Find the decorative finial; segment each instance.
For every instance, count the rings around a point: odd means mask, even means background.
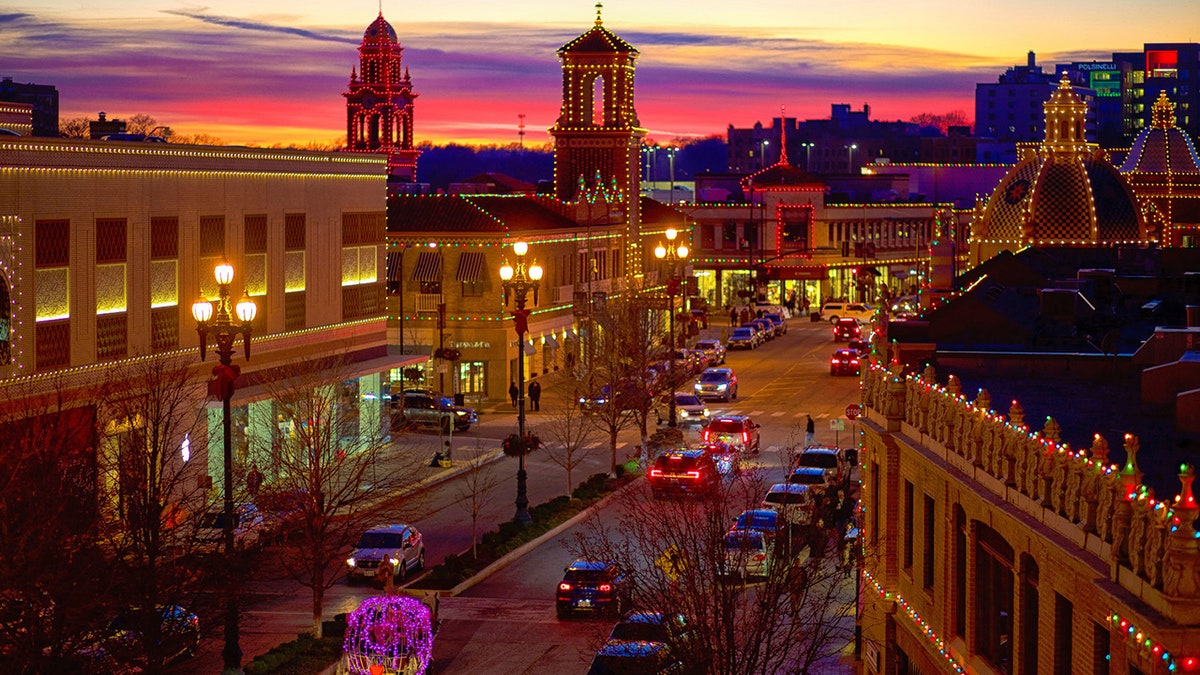
[[[1047,415],[1042,432],[1042,436],[1056,444],[1060,442],[1061,438],[1061,428],[1057,422],[1053,417]]]
[[[974,403],[979,412],[988,413],[991,411],[991,397],[986,388],[980,388],[977,394],[977,397]]]
[[[1154,103],[1152,107],[1152,128],[1169,129],[1175,127],[1176,123],[1175,106],[1167,96],[1166,91],[1160,91],[1159,96]]]
[[[1093,457],[1097,463],[1102,467],[1107,465],[1109,452],[1110,448],[1105,438],[1097,432],[1094,436],[1091,452]]]
[[[595,26],[602,26],[602,2],[597,2],[595,6],[596,8],[596,15]]]
[[[1140,483],[1143,474],[1138,466],[1136,456],[1140,449],[1140,442],[1137,436],[1127,433],[1124,438],[1124,447],[1127,457],[1126,463],[1121,473],[1134,479],[1134,483]]]
[[[1024,416],[1025,418],[1025,411],[1018,401],[1014,399],[1009,410],[1009,416],[1012,426],[1023,428],[1025,425]]]
[[[1184,508],[1193,509],[1197,506],[1192,487],[1193,482],[1195,478],[1195,472],[1194,467],[1190,464],[1183,464],[1180,468],[1179,478],[1182,485],[1182,491],[1176,501],[1176,505]]]

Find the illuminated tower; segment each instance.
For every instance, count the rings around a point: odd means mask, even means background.
[[[417,158],[421,152],[413,149],[413,102],[417,95],[413,93],[408,70],[402,66],[402,48],[392,27],[381,14],[366,28],[360,48],[360,64],[357,72],[352,70],[348,91],[343,94],[347,100],[347,151],[383,153],[388,157],[389,181],[415,182]]]
[[[561,201],[579,201],[580,176],[590,180],[598,173],[603,184],[615,184],[621,195],[623,216],[627,226],[626,249],[626,276],[641,277],[642,259],[639,233],[640,147],[647,130],[640,128],[634,105],[634,70],[639,51],[604,27],[598,2],[594,27],[557,50],[562,66],[562,104],[559,118],[549,130],[555,141],[555,194]]]

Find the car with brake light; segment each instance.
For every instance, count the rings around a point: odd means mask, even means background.
[[[656,458],[647,475],[647,479],[654,497],[659,498],[669,495],[698,494],[706,494],[715,491],[721,479],[721,474],[715,460],[702,449],[667,451]]]
[[[581,559],[577,559],[564,569],[564,576],[557,586],[556,599],[556,614],[559,619],[565,619],[577,614],[606,614],[618,617],[625,608],[631,606],[631,588],[628,578],[616,562]]]
[[[346,561],[347,569],[347,582],[351,584],[361,580],[373,581],[381,563],[386,558],[392,566],[395,579],[403,580],[410,571],[418,571],[424,568],[425,552],[422,535],[414,526],[405,524],[392,524],[371,528],[362,534]]]
[[[869,355],[871,351],[871,346],[869,341],[865,339],[851,339],[848,343],[846,348],[857,353],[860,358],[861,359]]]
[[[758,454],[760,447],[759,425],[747,416],[735,415],[725,415],[713,418],[702,433],[702,441],[707,442],[719,441],[727,444],[731,447],[742,451]]]
[[[830,365],[830,374],[834,376],[847,375],[860,375],[860,357],[856,351],[849,349],[840,349],[835,351],[831,358]]]
[[[832,328],[834,340],[836,342],[858,339],[861,335],[861,328],[858,322],[853,319],[840,319],[834,323]]]
[[[705,369],[698,378],[693,387],[694,394],[702,399],[718,399],[725,402],[736,400],[738,392],[738,378],[732,369],[727,367]]]

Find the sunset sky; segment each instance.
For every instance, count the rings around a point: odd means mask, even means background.
[[[974,84],[993,81],[1032,50],[1048,72],[1061,61],[1110,59],[1112,51],[1139,51],[1146,42],[1200,41],[1200,3],[1195,0],[1009,0],[1003,3],[968,0],[850,0],[841,2],[674,0],[606,0],[603,10],[604,25],[640,50],[636,79],[636,110],[652,141],[725,133],[727,126],[748,127],[778,116],[782,105],[789,117],[828,118],[831,104],[870,105],[873,120],[899,120],[924,112],[973,111]],[[0,9],[0,74],[16,81],[55,85],[60,94],[60,117],[95,116],[99,110],[119,119],[144,112],[181,134],[205,133],[230,143],[259,145],[345,141],[345,92],[363,31],[380,11],[379,1],[215,0],[193,5],[163,0],[17,0]],[[558,113],[561,79],[555,50],[593,25],[593,0],[458,0],[420,3],[383,0],[381,10],[398,34],[417,94],[414,131],[418,142],[515,143],[519,114],[525,115],[527,145],[542,144]]]

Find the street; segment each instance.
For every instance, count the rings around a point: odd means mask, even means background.
[[[584,673],[593,652],[612,624],[595,622],[558,622],[554,613],[554,589],[571,557],[564,544],[574,533],[569,529],[459,596],[442,598],[440,614],[443,624],[435,643],[433,673],[522,673],[549,667],[552,672]],[[858,378],[829,375],[829,358],[835,348],[828,322],[809,323],[807,317],[790,320],[788,333],[751,351],[730,351],[726,363],[739,375],[739,398],[729,403],[709,403],[713,414],[747,414],[761,425],[761,453],[756,460],[772,480],[783,479],[784,449],[803,444],[806,415],[814,417],[818,444],[849,446],[853,437],[853,422],[841,433],[830,430],[829,420],[841,418],[847,405],[859,401]],[[311,627],[311,592],[287,578],[253,582],[242,602],[247,611],[242,623],[241,645],[247,660]],[[471,538],[470,516],[462,504],[462,475],[432,484],[396,514],[398,521],[408,517],[424,535],[427,565],[436,565],[448,554],[467,551]],[[454,435],[454,459],[459,462],[481,454],[496,452],[502,438],[516,430],[516,414],[507,401],[480,410],[480,421],[467,432]],[[479,535],[513,517],[517,460],[500,456],[490,464],[504,478],[479,518]],[[527,458],[530,505],[539,504],[566,491],[565,471],[537,452]],[[218,625],[210,623],[198,657],[173,666],[173,673],[210,673],[220,671],[221,638]],[[326,593],[325,618],[354,609],[374,589],[340,582]],[[546,381],[541,412],[527,413],[527,426],[534,430],[548,419],[570,391],[569,383]],[[609,452],[601,446],[572,472],[575,485],[609,467]],[[397,450],[431,456],[438,443],[437,434],[419,433],[402,437]],[[636,429],[622,432],[619,459],[638,445]],[[720,326],[707,331],[719,337]],[[699,436],[689,430],[690,441]]]

